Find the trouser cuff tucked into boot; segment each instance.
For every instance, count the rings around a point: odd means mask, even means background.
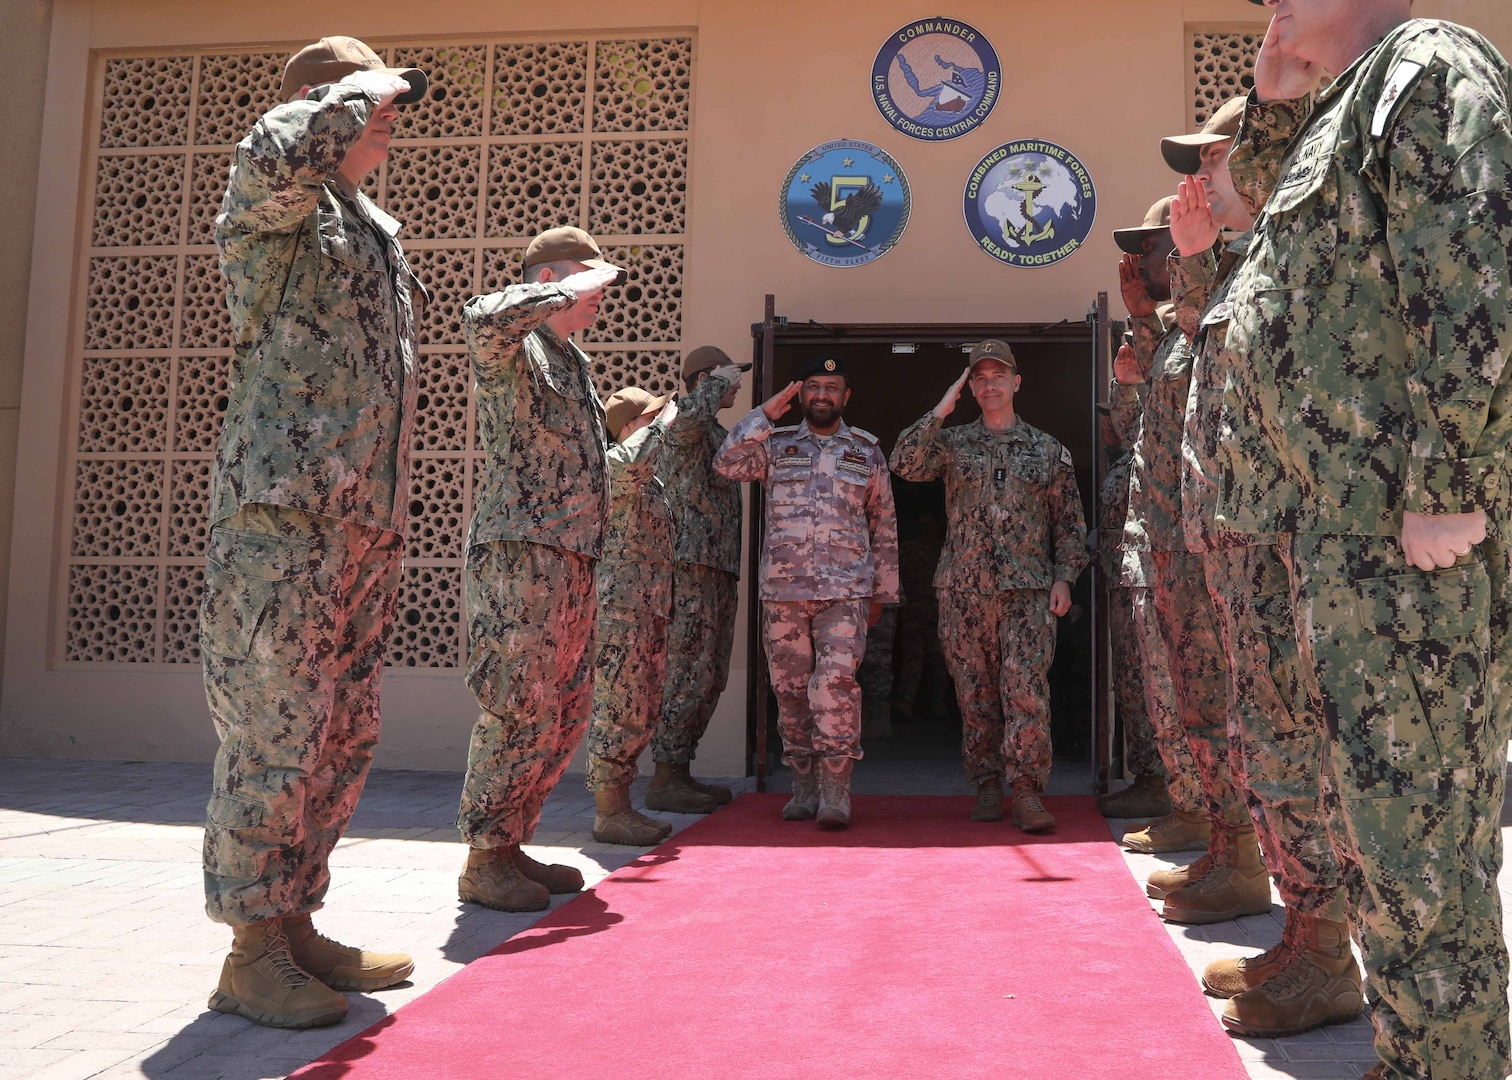
[[[1220,841],[1205,874],[1164,896],[1162,917],[1168,921],[1191,925],[1202,925],[1231,920],[1240,916],[1267,913],[1270,908],[1270,881],[1261,857],[1253,828],[1220,831]]]
[[[595,791],[596,816],[592,835],[598,842],[629,846],[649,847],[659,843],[671,834],[671,824],[641,815],[630,804],[628,784],[601,787]]]

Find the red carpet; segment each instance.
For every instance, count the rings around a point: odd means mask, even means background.
[[[1245,1072],[1177,951],[1129,873],[1090,797],[1045,799],[1061,823],[1056,834],[1031,839],[1009,825],[970,823],[968,797],[859,797],[852,829],[835,835],[778,819],[784,796],[746,796],[678,836],[294,1076],[308,1080],[412,1080],[416,1078],[647,1078],[651,1080],[769,1078],[908,1078],[1244,1080]]]

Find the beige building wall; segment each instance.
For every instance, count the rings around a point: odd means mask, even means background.
[[[743,357],[765,293],[776,293],[778,311],[794,322],[1005,323],[1080,321],[1100,290],[1118,298],[1113,227],[1138,223],[1149,203],[1173,186],[1156,148],[1160,136],[1187,129],[1192,115],[1192,30],[1261,30],[1265,11],[1240,0],[1069,0],[1053,5],[962,0],[945,13],[972,23],[990,38],[1005,63],[1001,101],[984,126],[943,145],[915,142],[886,125],[867,92],[872,59],[891,30],[927,14],[917,4],[878,0],[839,19],[793,0],[753,4],[580,0],[547,5],[468,0],[421,6],[380,0],[342,11],[286,0],[236,7],[189,0],[55,0],[46,67],[46,122],[41,135],[21,406],[0,728],[0,755],[207,760],[215,747],[195,665],[73,663],[59,654],[71,478],[67,469],[84,313],[79,276],[86,264],[92,208],[85,205],[99,63],[116,52],[290,47],[329,33],[352,33],[374,44],[622,35],[693,37],[693,136],[689,161],[682,342],[712,343]],[[1098,191],[1098,220],[1090,243],[1063,263],[1034,271],[1004,267],[977,251],[962,222],[962,190],[970,168],[991,148],[1020,137],[1064,144],[1089,167]],[[824,268],[802,257],[787,240],[777,216],[777,193],[788,167],[808,148],[839,137],[875,142],[900,162],[912,185],[914,212],[896,249],[864,268]],[[475,709],[455,669],[392,669],[385,682],[382,767],[461,769]],[[700,753],[700,772],[729,774],[744,771],[746,654],[743,611],[730,684]],[[1512,48],[1512,14],[1503,0],[1421,0],[1421,14],[1454,18],[1486,30],[1504,50]],[[0,351],[0,466],[4,466],[15,381]],[[19,321],[0,293],[0,350]]]

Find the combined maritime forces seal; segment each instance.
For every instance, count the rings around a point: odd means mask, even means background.
[[[1019,267],[1046,267],[1070,256],[1084,244],[1091,231],[1096,215],[1096,191],[1088,170],[1076,156],[1061,146],[1040,140],[1020,140],[997,147],[982,158],[969,175],[964,195],[964,215],[974,240],[983,251],[1002,262]]]
[[[799,251],[816,262],[835,267],[860,266],[881,257],[899,241],[911,213],[911,192],[906,176],[893,158],[875,145],[856,140],[835,140],[811,149],[790,168],[779,195],[779,212],[788,237]]]
[[[1001,70],[997,52],[977,29],[957,20],[938,18],[912,22],[892,34],[878,52],[872,71],[871,90],[878,109],[889,124],[910,137],[926,141],[944,141],[964,135],[984,122],[1001,94]]]

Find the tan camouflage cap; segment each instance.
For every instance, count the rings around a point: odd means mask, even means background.
[[[359,70],[374,70],[396,75],[409,83],[410,89],[394,98],[396,104],[409,104],[422,100],[428,89],[428,77],[417,68],[396,69],[387,67],[376,53],[359,39],[343,36],[325,37],[300,50],[287,61],[280,86],[280,100],[288,101],[297,95],[302,85],[316,86],[340,81],[342,77]]]
[[[1195,174],[1201,166],[1201,151],[1204,146],[1231,140],[1239,131],[1248,101],[1248,95],[1239,95],[1230,99],[1219,108],[1198,133],[1168,137],[1161,140],[1161,152],[1167,164],[1182,176]]]
[[[1120,249],[1131,254],[1144,255],[1143,241],[1146,236],[1169,228],[1171,217],[1170,208],[1175,196],[1166,196],[1151,206],[1140,227],[1114,230],[1113,236]]]
[[[619,275],[611,284],[622,285],[629,275],[624,269],[606,261],[596,241],[584,230],[574,227],[558,227],[544,231],[535,237],[527,248],[524,257],[524,268],[528,269],[534,266],[559,261],[573,261],[589,267],[601,267],[616,270]]]
[[[978,364],[987,360],[995,360],[1017,373],[1017,363],[1015,357],[1007,343],[996,339],[988,339],[980,342],[974,347],[969,355],[969,368],[974,371]]]
[[[622,430],[630,421],[641,415],[658,412],[672,396],[671,394],[656,397],[643,388],[632,386],[621,389],[611,396],[605,406],[607,428],[612,437],[618,442]]]

